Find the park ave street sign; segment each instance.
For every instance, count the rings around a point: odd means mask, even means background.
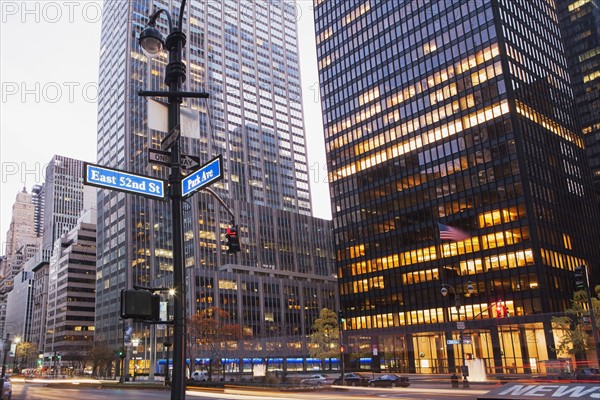
[[[84,184],[138,194],[148,196],[152,198],[164,199],[165,195],[165,181],[159,179],[133,174],[126,172],[88,163],[84,163]]]
[[[222,156],[221,154],[186,177],[182,181],[182,196],[186,196],[196,191],[201,189],[218,180],[222,179],[223,175],[222,168]]]
[[[164,151],[156,149],[148,148],[148,160],[150,163],[163,165],[171,167],[171,155],[170,151]],[[197,168],[200,164],[200,158],[196,156],[181,154],[180,159],[182,169],[183,168],[189,170]]]

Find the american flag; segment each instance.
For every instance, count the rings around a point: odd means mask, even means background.
[[[438,223],[439,231],[439,236],[441,240],[447,240],[462,241],[472,236],[467,233],[461,230],[444,224]]]

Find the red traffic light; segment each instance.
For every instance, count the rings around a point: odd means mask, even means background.
[[[241,250],[238,233],[238,226],[236,225],[226,229],[226,237],[227,253],[231,254],[235,254]]]

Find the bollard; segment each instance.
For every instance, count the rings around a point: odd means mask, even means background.
[[[452,388],[457,388],[459,387],[459,383],[458,376],[454,373],[451,377]]]

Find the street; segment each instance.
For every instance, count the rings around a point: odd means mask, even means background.
[[[352,399],[356,400],[379,399],[426,400],[451,399],[473,400],[488,390],[471,389],[467,390],[459,389],[416,387],[390,389],[360,388],[337,389],[331,388],[313,391],[309,390],[301,392],[284,392],[270,390],[222,389],[187,390],[186,397],[191,400],[197,399],[214,400],[268,400],[297,399],[330,400]],[[13,400],[55,400],[74,399],[97,400],[113,399],[126,400],[170,400],[170,391],[165,389],[110,388],[82,387],[68,383],[61,385],[49,385],[45,383],[27,382],[13,382]]]

